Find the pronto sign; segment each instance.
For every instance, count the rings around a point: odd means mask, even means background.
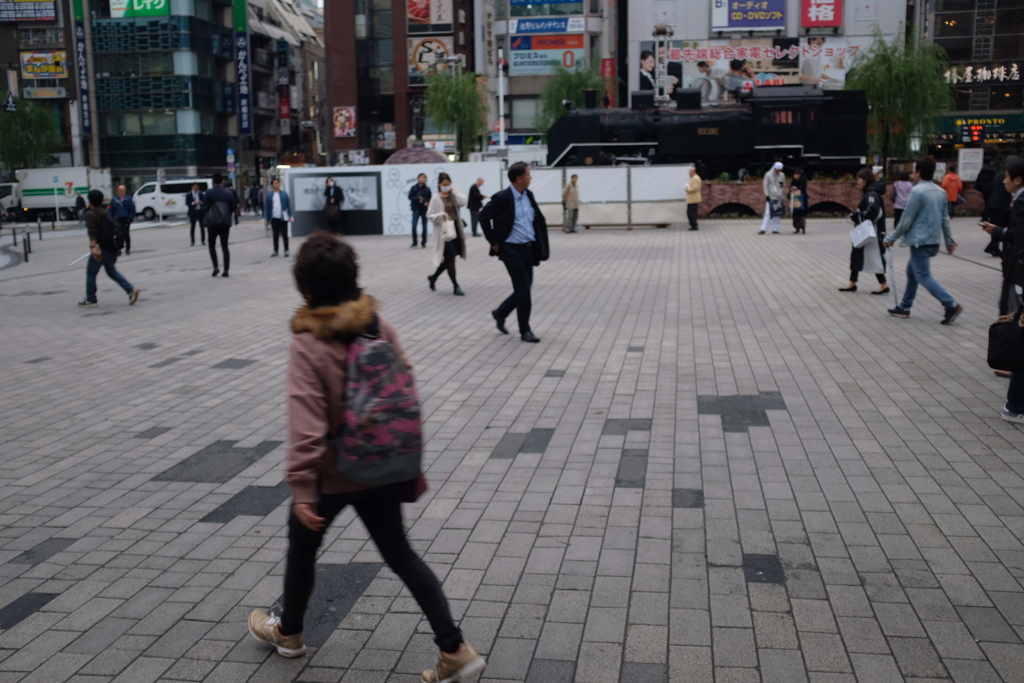
[[[574,69],[579,62],[585,61],[585,37],[581,35],[553,35],[549,36],[516,36],[511,38],[510,67],[510,76],[535,75],[550,75],[555,74],[559,65],[567,69]]]

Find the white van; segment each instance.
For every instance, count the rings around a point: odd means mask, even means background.
[[[186,216],[188,211],[185,195],[192,190],[192,185],[198,183],[201,192],[213,186],[212,178],[168,179],[158,187],[156,182],[148,182],[144,184],[134,193],[133,197],[137,214],[148,220],[155,220],[158,215],[166,216]]]

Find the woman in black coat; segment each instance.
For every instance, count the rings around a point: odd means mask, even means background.
[[[882,257],[883,273],[875,273],[880,286],[878,290],[873,290],[871,294],[880,295],[890,292],[884,272],[885,262],[885,249],[883,245],[886,227],[885,222],[885,210],[883,197],[887,188],[884,180],[877,180],[870,169],[864,168],[857,173],[858,188],[864,193],[857,209],[850,217],[855,225],[870,219],[874,224],[880,251]],[[849,285],[838,290],[845,292],[856,292],[859,272],[864,268],[864,247],[854,247],[851,252],[850,265],[851,274]]]
[[[326,180],[324,216],[327,221],[329,233],[338,234],[342,234],[342,220],[341,207],[344,201],[344,194],[340,187],[336,186],[333,177]]]

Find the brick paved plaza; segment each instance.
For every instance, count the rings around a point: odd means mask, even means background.
[[[426,415],[428,495],[405,509],[412,539],[441,579],[465,634],[489,659],[483,681],[883,683],[906,680],[1024,681],[1024,431],[997,418],[1007,387],[984,363],[988,324],[994,319],[999,274],[974,219],[952,224],[962,252],[933,260],[935,276],[967,309],[953,327],[941,327],[942,307],[922,289],[909,321],[886,316],[893,298],[871,296],[875,278],[863,276],[861,293],[842,295],[849,255],[846,221],[810,221],[807,236],[757,236],[755,220],[704,221],[702,229],[551,231],[552,258],[535,273],[533,327],[543,342],[530,345],[496,331],[488,314],[510,290],[509,278],[478,237],[458,272],[466,297],[453,297],[445,275],[429,292],[430,250],[408,248],[408,238],[356,237],[364,284],[396,326],[416,369]],[[286,259],[273,259],[261,223],[233,229],[231,278],[213,278],[205,249],[188,247],[186,226],[133,231],[133,254],[117,266],[144,293],[136,306],[101,272],[98,309],[75,308],[84,293],[84,238],[49,234],[34,242],[31,262],[0,269],[0,682],[415,682],[436,656],[428,624],[348,511],[327,536],[306,634],[309,656],[286,661],[248,636],[245,615],[280,598],[288,499],[280,465],[286,451],[284,383],[292,313],[299,302]],[[897,250],[901,273],[909,252]]]

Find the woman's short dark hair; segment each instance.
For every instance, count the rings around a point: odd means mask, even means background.
[[[334,180],[333,177],[327,177],[325,180],[325,186],[328,182],[332,182]]]
[[[906,172],[904,172],[900,174],[899,179],[901,181],[910,181],[910,174]]]
[[[509,167],[507,173],[508,178],[511,183],[515,183],[519,178],[526,174],[529,168],[528,164],[524,162],[516,162]]]
[[[358,283],[358,265],[355,251],[350,245],[331,234],[321,230],[310,235],[300,249],[293,268],[293,273],[299,290],[311,308],[335,305],[360,298],[361,292]]]
[[[88,192],[87,198],[88,197],[89,204],[93,207],[102,207],[104,200],[104,196],[102,191],[97,189],[93,189]]]
[[[933,180],[936,168],[936,163],[933,157],[927,156],[918,159],[915,163],[915,167],[922,180],[930,181]]]
[[[652,51],[648,50],[643,50],[640,55],[640,60],[641,62],[648,58],[649,57],[654,57],[654,53]]]
[[[869,185],[875,181],[875,176],[870,168],[863,168],[857,173],[856,177],[865,181],[865,186]]]
[[[441,172],[438,176],[438,184],[439,190],[441,185],[445,181],[452,182],[450,177],[447,173]]]

